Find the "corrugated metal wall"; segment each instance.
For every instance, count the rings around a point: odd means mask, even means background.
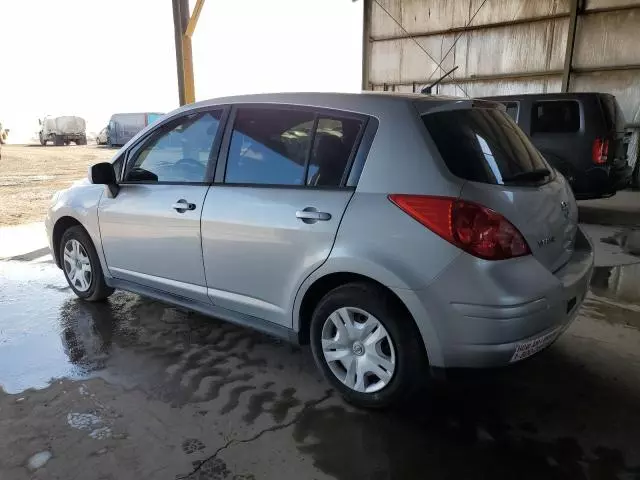
[[[452,79],[445,80],[437,89],[439,94],[476,96],[561,91],[570,21],[571,0],[365,0],[365,36],[364,87],[376,90],[417,91],[457,65]],[[574,46],[569,79],[569,91],[599,91],[612,93],[618,97],[628,122],[640,124],[640,0],[579,0]]]

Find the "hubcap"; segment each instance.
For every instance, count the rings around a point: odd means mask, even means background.
[[[74,239],[67,241],[64,247],[63,262],[65,273],[69,281],[75,289],[81,292],[85,292],[90,288],[92,277],[92,273],[90,261],[87,252],[80,242]]]
[[[361,309],[353,307],[343,307],[332,313],[324,323],[321,336],[323,355],[333,374],[344,384],[355,391],[365,393],[371,393],[381,390],[390,382],[394,375],[396,360],[394,347],[390,336],[380,321],[372,315]]]
[[[358,356],[362,356],[364,353],[364,347],[362,343],[360,342],[354,342],[352,349],[354,354]]]

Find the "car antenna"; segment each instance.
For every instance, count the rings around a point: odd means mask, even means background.
[[[437,86],[440,82],[450,75],[456,70],[458,69],[458,66],[456,66],[450,70],[443,75],[434,82],[428,86],[425,87],[421,89],[420,93],[422,94],[431,95],[433,87]]]

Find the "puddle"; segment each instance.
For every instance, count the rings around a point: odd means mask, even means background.
[[[279,365],[308,365],[305,376],[315,375],[310,356],[303,357],[298,349],[253,331],[117,290],[106,302],[91,303],[78,300],[68,287],[61,271],[51,263],[32,263],[6,261],[0,263],[0,387],[8,393],[15,394],[30,388],[45,388],[56,378],[84,379],[96,376],[126,387],[140,386],[150,395],[177,404],[215,399],[228,384],[237,395],[256,388],[251,381],[257,373],[277,378]],[[264,402],[263,411],[269,413],[281,399],[274,394],[274,398]],[[238,404],[237,400],[227,407],[232,410]]]
[[[80,303],[73,299],[66,288],[66,283],[59,270],[52,265],[27,266],[14,262],[1,262],[0,267],[0,366],[0,384],[7,393],[17,393],[27,388],[42,388],[47,386],[51,379],[60,377],[81,378],[99,367],[100,362],[109,351],[109,341],[114,318],[110,307]],[[86,354],[87,350],[91,350],[91,354]]]

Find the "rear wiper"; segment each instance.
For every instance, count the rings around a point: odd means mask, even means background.
[[[529,171],[521,172],[507,177],[503,177],[503,182],[508,183],[519,181],[536,181],[541,180],[546,177],[551,175],[551,171],[545,168],[540,168]]]

